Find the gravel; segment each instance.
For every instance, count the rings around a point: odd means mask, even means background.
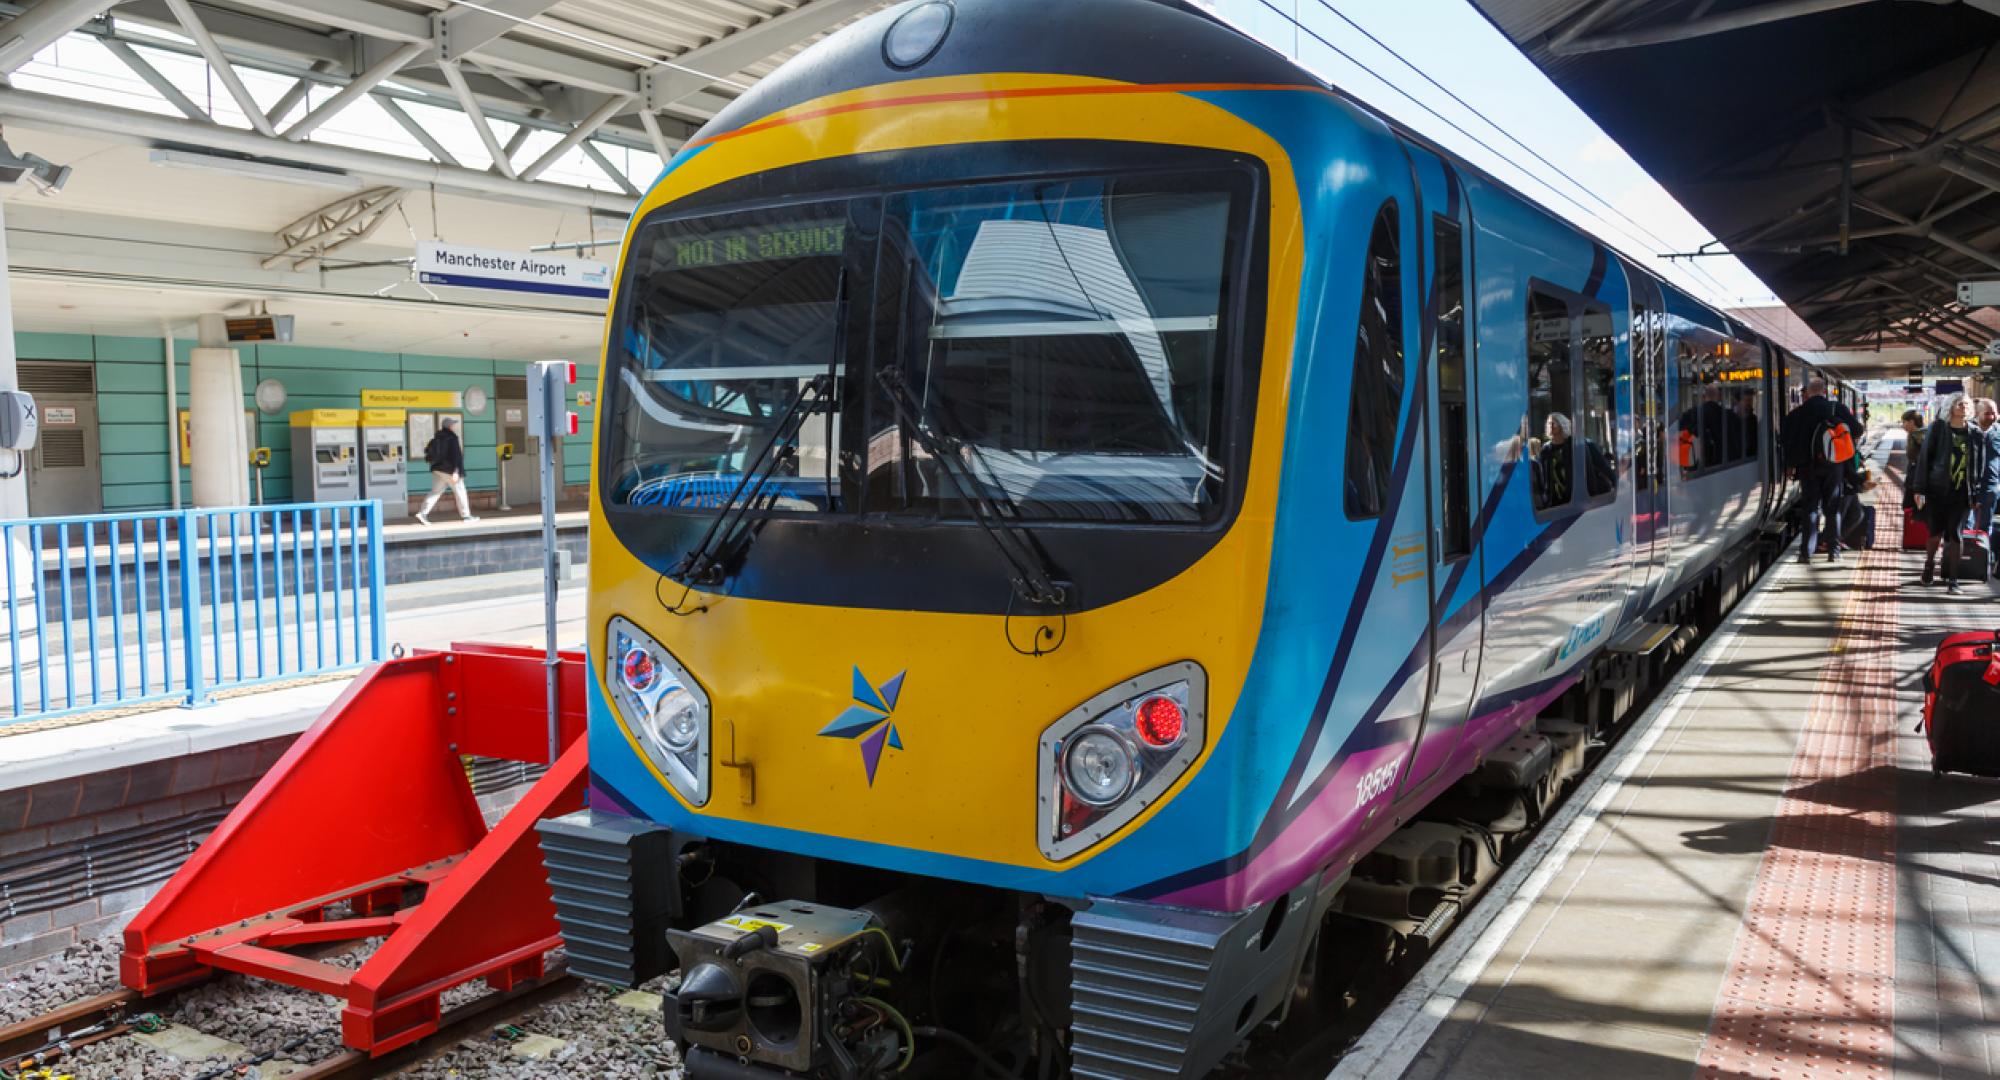
[[[17,1023],[69,1002],[114,990],[118,987],[117,968],[122,941],[117,931],[73,945],[63,952],[12,972],[0,984],[0,1024]]]
[[[485,1039],[470,1040],[399,1075],[436,1080],[506,1080],[566,1076],[608,1080],[682,1080],[679,1051],[665,1038],[657,1011],[640,1012],[612,1003],[621,991],[586,983],[582,989],[521,1016]],[[95,1080],[183,1080],[242,1063],[244,1058],[265,1055],[298,1062],[317,1061],[339,1051],[339,1003],[329,996],[226,974],[176,996],[162,1015],[166,1021],[243,1045],[244,1055],[185,1062],[126,1036],[82,1046],[63,1058],[59,1071]],[[116,988],[120,937],[111,933],[78,945],[0,980],[0,1023],[14,1023],[67,1002]],[[564,1043],[540,1061],[515,1055],[517,1034],[550,1036]],[[369,943],[318,959],[350,970],[362,964],[375,946]],[[477,982],[446,991],[442,1002],[447,1010],[478,998],[488,991]],[[643,988],[658,994],[667,982],[663,978]],[[226,1073],[233,1078],[260,1075],[248,1070]]]

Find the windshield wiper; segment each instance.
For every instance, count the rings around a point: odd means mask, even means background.
[[[807,419],[816,414],[833,410],[831,374],[814,375],[780,415],[775,428],[722,503],[722,509],[694,545],[669,572],[668,576],[685,585],[711,587],[720,584],[733,574],[755,530],[742,527],[750,512],[765,495],[765,484],[784,462],[798,455],[794,442]]]
[[[959,452],[959,448],[977,449],[953,434],[940,432],[934,416],[913,396],[899,368],[887,367],[878,370],[875,377],[887,392],[902,428],[914,437],[973,510],[973,517],[1012,571],[1011,584],[1018,595],[1030,605],[1059,609],[1069,606],[1074,585],[1056,579],[1056,569],[1019,520],[1019,509],[1009,499],[1004,505],[987,492]]]

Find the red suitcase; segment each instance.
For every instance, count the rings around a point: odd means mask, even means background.
[[[1922,725],[1931,751],[1933,773],[1953,772],[2000,778],[2000,631],[1951,634],[1939,644],[1933,664],[1922,680],[1926,693]]]
[[[1904,518],[1902,544],[1903,550],[1922,550],[1927,546],[1930,533],[1929,528],[1919,512],[1906,508]]]

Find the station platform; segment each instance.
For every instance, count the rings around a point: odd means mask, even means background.
[[[1878,451],[1878,546],[1832,565],[1785,556],[1617,744],[1532,845],[1332,1072],[1338,1078],[1639,1077],[1978,1077],[2000,1075],[2000,782],[1932,774],[1920,720],[1923,673],[1946,632],[2000,628],[2000,591],[1983,582],[1956,596],[1918,584],[1922,553],[1900,551],[1900,436]]]

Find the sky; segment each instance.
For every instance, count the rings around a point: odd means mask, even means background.
[[[1444,146],[1703,299],[1730,308],[1779,304],[1769,288],[1732,256],[1666,261],[1662,253],[1691,251],[1714,238],[1466,0],[1196,0],[1220,16],[1308,68],[1342,90]]]
[[[1347,92],[1453,151],[1705,300],[1729,308],[1777,304],[1769,289],[1732,256],[1668,261],[1660,253],[1690,251],[1713,238],[1465,0],[1196,0]],[[42,53],[13,78],[16,86],[170,115],[178,113],[96,40],[73,33]],[[415,141],[366,97],[312,135],[318,141],[415,157],[427,156]],[[199,58],[141,46],[137,51],[179,88],[229,126],[246,126],[233,102]],[[491,159],[464,117],[450,110],[410,104],[406,110],[466,166],[484,169]],[[612,191],[614,185],[579,151],[572,151],[545,174],[549,180]],[[657,174],[662,162],[644,150],[606,149],[615,164],[642,190]],[[292,80],[243,69],[242,78],[260,104],[267,108],[285,93]],[[554,132],[536,132],[518,162],[558,141]],[[513,126],[495,121],[496,134],[504,143]],[[315,105],[334,91],[320,87],[310,101]]]

